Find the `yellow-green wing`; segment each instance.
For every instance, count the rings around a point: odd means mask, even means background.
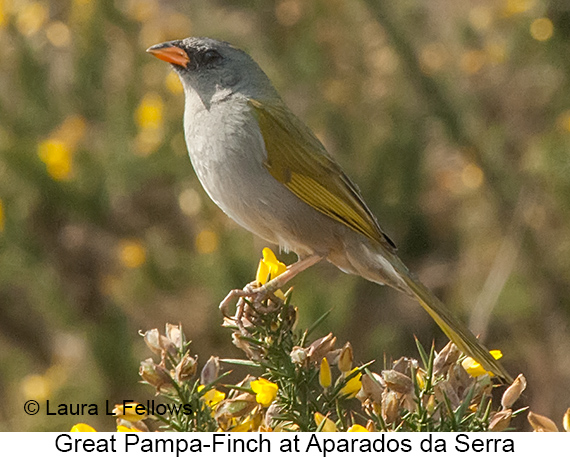
[[[322,213],[381,244],[391,251],[395,251],[395,246],[387,236],[383,234],[375,218],[364,202],[359,191],[327,152],[322,144],[307,127],[283,106],[269,106],[257,100],[250,99],[250,104],[254,110],[264,139],[268,157],[265,165],[274,178],[283,184],[303,201]]]

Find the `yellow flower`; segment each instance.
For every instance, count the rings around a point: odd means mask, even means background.
[[[72,151],[67,143],[57,139],[48,139],[41,142],[38,146],[38,156],[46,166],[48,174],[55,180],[59,181],[68,179],[71,177],[72,169]]]
[[[530,28],[530,32],[533,38],[538,41],[547,41],[553,36],[554,28],[552,21],[546,17],[542,17],[537,19],[532,22]]]
[[[68,46],[71,42],[71,33],[69,27],[64,23],[60,21],[55,21],[48,24],[45,29],[47,37],[51,44],[57,47],[63,47]]]
[[[259,431],[259,428],[262,421],[262,415],[258,414],[250,414],[244,418],[238,423],[229,430],[227,431],[234,432],[240,432]]]
[[[57,139],[65,143],[72,151],[75,150],[87,131],[87,124],[85,119],[81,115],[72,114],[65,119],[50,136],[53,139]]]
[[[112,412],[117,417],[124,420],[132,423],[138,421],[145,420],[148,416],[146,409],[144,405],[134,402],[128,402],[130,403],[116,404]]]
[[[118,255],[121,262],[125,267],[133,269],[138,268],[143,265],[146,261],[146,250],[144,246],[141,242],[134,240],[124,240],[120,242],[118,249]]]
[[[276,397],[278,389],[278,385],[264,378],[258,378],[258,380],[253,380],[250,384],[251,389],[256,393],[256,401],[263,406],[267,407],[273,402]]]
[[[506,0],[504,8],[504,12],[506,16],[509,16],[526,12],[534,6],[535,2],[534,0]]]
[[[342,373],[346,373],[350,372],[352,368],[353,358],[353,351],[350,342],[347,342],[340,352],[338,360],[337,365],[339,369]]]
[[[3,28],[5,25],[7,13],[4,8],[3,1],[0,1],[0,28]]]
[[[242,422],[229,430],[231,432],[249,432],[251,427],[251,418],[247,420]]]
[[[139,433],[142,431],[134,427],[128,427],[124,425],[117,425],[117,432],[135,433]]]
[[[170,92],[174,94],[178,94],[183,93],[183,87],[178,76],[177,76],[175,72],[171,71],[172,72],[169,72],[165,80],[165,83],[166,87]]]
[[[416,382],[421,391],[422,390],[425,388],[426,382],[425,377],[425,373],[423,373],[421,369],[417,371],[415,376],[416,378]]]
[[[75,115],[70,115],[53,131],[49,137],[39,143],[37,153],[40,159],[46,166],[48,174],[55,180],[61,181],[71,179],[73,171],[73,156],[78,144],[84,136],[87,126],[86,122],[81,116]]]
[[[79,423],[75,425],[71,428],[70,432],[96,432],[96,430],[92,427],[84,423]]]
[[[345,386],[341,389],[341,393],[351,398],[355,396],[361,388],[362,384],[361,379],[362,375],[359,373],[353,377],[346,382]],[[356,367],[350,371],[347,377],[351,374],[358,370],[358,367]]]
[[[323,357],[320,365],[319,376],[319,382],[322,387],[326,389],[330,386],[332,382],[332,378],[330,366],[326,357]]]
[[[466,357],[462,362],[462,365],[469,375],[473,377],[477,377],[488,373],[493,377],[493,373],[487,371],[483,368],[481,364],[470,357]],[[491,350],[490,353],[496,360],[500,359],[503,355],[500,350]]]
[[[263,258],[260,262],[258,268],[256,276],[256,280],[261,284],[265,284],[267,281],[275,278],[286,271],[286,265],[278,260],[272,250],[268,248],[264,248],[262,252]]]
[[[366,428],[358,424],[354,424],[346,431],[349,432],[370,432]]]
[[[150,92],[143,97],[137,108],[135,115],[135,120],[139,128],[139,132],[135,139],[135,153],[143,156],[147,156],[156,150],[163,140],[164,132],[164,118],[163,114],[164,110],[164,100],[156,93]]]
[[[336,432],[337,428],[333,421],[326,417],[322,414],[318,412],[317,411],[314,415],[315,423],[316,421],[317,426],[321,426],[321,424],[323,421],[325,422],[321,429],[322,432]]]
[[[220,402],[225,399],[225,393],[222,392],[215,389],[211,389],[202,396],[203,401],[211,408]],[[201,384],[198,388],[198,392],[202,391],[205,386]]]
[[[135,116],[137,124],[141,129],[147,129],[156,130],[161,128],[163,124],[163,119],[164,103],[161,97],[157,93],[151,92],[145,95],[137,108]]]
[[[213,231],[209,230],[202,230],[197,234],[195,241],[195,246],[198,253],[203,254],[208,254],[214,252],[218,249],[219,243],[219,238],[217,234]]]
[[[50,398],[52,391],[52,384],[53,384],[47,376],[38,374],[30,374],[23,379],[21,386],[23,393],[28,397],[34,398],[38,401],[44,400]]]
[[[21,6],[16,18],[16,26],[21,33],[26,36],[32,36],[40,30],[48,18],[50,16],[46,5],[39,2],[29,2],[22,7]]]

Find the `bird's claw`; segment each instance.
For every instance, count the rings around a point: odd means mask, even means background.
[[[251,326],[251,321],[255,319],[255,315],[264,314],[274,311],[281,300],[275,296],[273,291],[265,285],[261,285],[255,281],[248,284],[242,289],[234,289],[230,291],[220,304],[219,307],[224,317],[235,322],[242,334],[249,335],[246,327]],[[236,298],[238,299],[235,316],[231,316],[229,309],[232,303]]]

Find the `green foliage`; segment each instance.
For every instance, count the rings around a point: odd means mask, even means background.
[[[247,355],[245,359],[209,359],[197,380],[196,359],[189,356],[189,344],[178,326],[167,325],[166,338],[155,329],[145,333],[145,340],[152,351],[161,353],[161,363],[157,365],[149,359],[141,363],[141,375],[160,395],[179,407],[178,412],[153,417],[164,424],[160,428],[173,431],[354,431],[357,427],[362,431],[483,431],[507,429],[511,420],[527,408],[512,412],[504,400],[500,410],[493,406],[493,386],[488,374],[470,377],[462,365],[459,351],[450,343],[437,355],[432,344],[429,355],[416,340],[421,362],[411,358],[401,358],[379,374],[372,372],[373,361],[353,368],[352,346],[348,343],[341,349],[336,349],[336,338],[329,334],[308,344],[311,331],[295,332],[297,310],[290,304],[291,294],[283,299],[275,297],[265,300],[240,298],[235,317],[225,317],[225,327],[233,331],[232,342]],[[249,373],[236,385],[224,383],[229,370],[218,376],[218,363],[227,366],[245,367]],[[191,368],[185,372],[180,368],[189,357]],[[184,404],[190,406],[191,414],[183,413]],[[509,400],[514,403],[525,387]],[[333,383],[331,364],[337,374]],[[214,392],[218,400],[212,403]]]

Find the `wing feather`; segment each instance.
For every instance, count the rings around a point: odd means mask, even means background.
[[[344,173],[340,167],[327,152],[322,144],[302,122],[288,112],[286,106],[269,106],[251,98],[249,102],[253,109],[258,121],[267,151],[267,161],[265,165],[274,178],[283,184],[303,201],[322,213],[373,240],[380,243],[393,252],[395,248],[394,244],[381,230],[374,216],[365,204],[357,187]]]

